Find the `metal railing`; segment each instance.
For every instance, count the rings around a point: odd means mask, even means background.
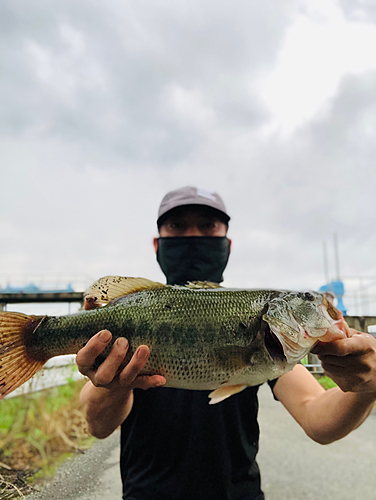
[[[26,293],[20,292],[18,293],[0,293],[0,307],[3,306],[0,310],[4,308],[8,304],[31,303],[65,303],[78,302],[83,304],[83,292],[66,292],[58,293],[50,292],[44,293],[46,292]]]

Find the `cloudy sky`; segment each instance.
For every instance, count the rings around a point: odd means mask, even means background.
[[[364,277],[371,294],[376,292],[368,278],[376,276],[375,198],[376,194],[376,6],[371,0],[239,0],[232,2],[217,0],[133,0],[62,0],[49,1],[6,0],[1,3],[0,28],[1,42],[0,193],[0,286],[25,276],[99,277],[110,273],[164,280],[153,253],[152,237],[156,235],[155,219],[160,200],[167,191],[188,184],[220,192],[232,217],[229,234],[233,241],[233,250],[224,283],[233,286],[315,289],[324,284],[323,243],[327,243],[330,277],[335,277],[333,234],[338,234],[341,277]]]

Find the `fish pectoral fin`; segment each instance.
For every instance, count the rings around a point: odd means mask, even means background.
[[[188,281],[186,285],[185,284],[185,288],[196,289],[209,289],[222,288],[222,286],[217,283],[216,283],[209,281]]]
[[[139,278],[115,276],[107,276],[99,279],[84,292],[85,305],[85,309],[92,309],[101,305],[107,304],[113,300],[120,297],[148,289],[164,288],[166,285],[143,278]]]
[[[242,391],[248,386],[244,384],[235,384],[237,385],[232,385],[218,388],[209,394],[210,401],[209,404],[211,405],[216,404],[228,398],[229,397]]]
[[[253,348],[248,347],[238,346],[233,345],[231,346],[225,346],[214,348],[212,352],[215,358],[215,362],[217,366],[223,368],[232,372],[242,369],[250,365],[250,362]]]

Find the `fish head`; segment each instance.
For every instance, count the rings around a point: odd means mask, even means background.
[[[266,311],[263,315],[263,319],[268,325],[269,345],[282,347],[284,356],[288,364],[295,364],[303,358],[318,341],[327,342],[347,337],[349,330],[341,312],[335,308],[324,294],[313,292],[284,292],[269,301],[266,307]]]

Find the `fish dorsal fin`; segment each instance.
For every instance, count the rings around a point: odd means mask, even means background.
[[[223,288],[217,283],[216,283],[208,281],[189,281],[185,286],[186,288],[195,289],[208,289]]]
[[[228,398],[229,397],[242,391],[248,386],[244,384],[235,384],[237,385],[232,385],[218,388],[209,394],[210,401],[209,404],[211,405],[216,404]]]
[[[143,278],[139,278],[115,276],[106,276],[99,279],[84,292],[85,305],[85,309],[92,309],[107,304],[113,300],[120,297],[148,289],[164,288],[166,285]]]

